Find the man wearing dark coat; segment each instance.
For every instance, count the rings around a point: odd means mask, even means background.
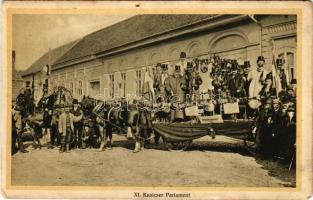
[[[162,70],[161,65],[159,62],[156,66],[156,70],[153,78],[153,87],[155,90],[155,95],[158,96],[159,96],[160,90],[160,88],[162,84]]]
[[[82,137],[83,121],[82,123],[83,116],[83,112],[81,108],[79,106],[78,101],[79,100],[75,99],[73,101],[73,108],[72,113],[74,117],[74,125],[73,140],[72,147],[75,148],[82,148]]]
[[[174,74],[166,78],[164,82],[165,88],[166,93],[169,95],[166,95],[172,97],[174,96],[179,97],[180,101],[181,102],[185,102],[185,93],[182,88],[182,84],[183,78],[181,74],[181,69],[179,65],[176,65]]]
[[[24,147],[22,137],[23,125],[23,121],[21,113],[22,106],[21,108],[19,105],[16,105],[12,112],[12,125],[13,127],[12,132],[13,130],[12,134],[14,134],[13,137],[12,143],[16,141],[17,141],[18,145],[18,148],[21,153],[27,153],[28,151],[24,149]]]
[[[258,114],[256,122],[257,126],[256,143],[259,144],[257,149],[262,155],[267,156],[271,156],[275,148],[275,144],[273,138],[273,130],[274,132],[273,125],[273,116],[272,99],[268,98],[260,108],[260,110]]]
[[[283,70],[282,68],[280,75],[281,82],[282,88],[284,90],[288,89],[287,88],[287,84],[288,86],[287,82],[287,78],[285,72],[284,68]]]

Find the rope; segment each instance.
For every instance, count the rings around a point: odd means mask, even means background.
[[[106,119],[105,119],[98,114],[97,113],[93,113],[102,120],[117,128],[125,132],[126,132],[128,131],[124,129],[115,124],[110,121]]]

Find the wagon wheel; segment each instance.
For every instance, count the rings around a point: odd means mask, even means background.
[[[184,151],[189,147],[192,142],[192,140],[187,140],[189,141],[179,141],[181,142],[167,141],[165,142],[167,147],[169,151]]]

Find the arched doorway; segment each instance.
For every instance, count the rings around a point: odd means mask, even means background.
[[[217,37],[210,43],[209,48],[209,52],[216,55],[226,59],[245,60],[247,59],[247,46],[249,43],[247,39],[244,35],[235,33],[231,33],[229,34],[223,34]]]
[[[296,53],[295,48],[288,48],[284,47],[286,48],[281,48],[278,53],[278,58],[284,60],[284,64],[283,69],[284,69],[287,76],[287,80],[289,84],[292,79],[296,79],[297,74],[296,73]]]
[[[187,57],[192,57],[192,58],[200,56],[201,53],[202,55],[203,51],[204,53],[203,48],[200,42],[196,41],[192,42],[191,44],[189,44],[188,48],[188,52]]]

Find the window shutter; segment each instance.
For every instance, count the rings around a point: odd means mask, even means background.
[[[126,97],[131,99],[135,96],[136,92],[136,74],[135,70],[131,70],[126,72]]]
[[[109,97],[109,88],[110,90],[109,85],[109,74],[104,74],[102,77],[102,89],[101,94],[104,95],[105,99],[108,99]]]

